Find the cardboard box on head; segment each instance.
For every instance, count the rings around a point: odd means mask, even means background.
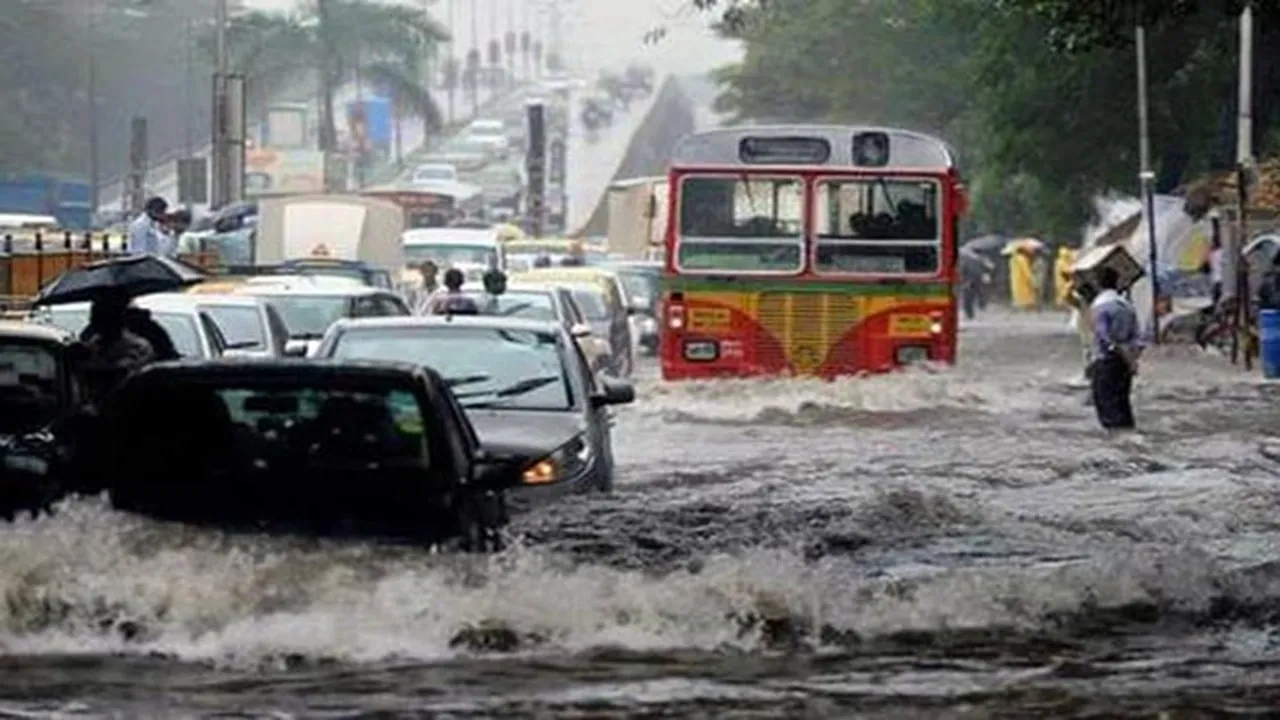
[[[1144,269],[1123,246],[1113,244],[1106,246],[1093,248],[1082,253],[1078,258],[1072,268],[1073,290],[1084,301],[1089,304],[1100,291],[1098,284],[1098,270],[1108,266],[1115,271],[1118,277],[1118,290],[1122,292],[1128,289],[1145,274]]]

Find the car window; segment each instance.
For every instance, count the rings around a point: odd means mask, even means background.
[[[0,433],[9,434],[30,431],[44,426],[54,419],[61,406],[58,359],[48,347],[36,343],[6,341],[0,340],[0,402],[6,410],[0,414]]]
[[[319,295],[281,294],[271,296],[270,301],[280,313],[292,338],[321,338],[331,324],[347,316],[349,297],[340,295]]]
[[[412,362],[433,368],[449,382],[463,407],[475,407],[480,404],[534,410],[563,410],[573,408],[575,401],[568,378],[558,337],[555,333],[460,326],[439,325],[407,328],[349,328],[336,339],[329,356],[339,359]]]
[[[610,319],[610,314],[606,299],[600,291],[593,288],[579,287],[572,290],[575,299],[589,322],[595,322],[606,321]]]
[[[241,305],[214,305],[201,306],[214,320],[229,346],[236,349],[261,350],[267,349],[267,338],[262,315],[257,307]]]
[[[204,358],[206,354],[201,339],[201,334],[194,315],[186,313],[156,311],[152,310],[151,315],[152,319],[163,328],[170,338],[178,354],[184,358]]]
[[[210,314],[206,312],[201,311],[197,314],[199,322],[202,327],[204,335],[207,336],[209,349],[213,356],[218,357],[222,356],[227,348],[228,344],[221,330]]]
[[[278,353],[282,353],[288,337],[288,330],[279,312],[274,306],[269,303],[265,307],[269,327],[271,332],[273,343],[273,349]]]
[[[79,335],[87,326],[89,322],[89,309],[73,309],[54,307],[42,310],[41,320],[74,335]]]
[[[216,468],[239,481],[246,473],[278,473],[294,479],[309,468],[332,471],[348,468],[365,473],[381,470],[425,469],[429,467],[429,444],[421,406],[412,391],[386,388],[361,390],[254,383],[240,380],[218,385],[161,384],[124,396],[120,408],[112,408],[169,453],[121,453],[127,465],[132,456],[155,456],[132,461],[146,474],[206,472]],[[161,413],[174,402],[183,409],[183,423],[174,423]]]
[[[559,290],[560,296],[567,310],[571,324],[585,324],[588,322],[584,312],[571,291],[563,290]]]
[[[407,305],[402,300],[397,297],[388,295],[383,295],[377,297],[382,316],[404,316],[412,314]]]
[[[463,292],[474,299],[480,307],[482,314],[543,321],[558,321],[551,296],[544,292],[508,292],[496,297],[489,295],[481,290],[469,290]]]

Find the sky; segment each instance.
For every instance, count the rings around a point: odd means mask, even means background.
[[[686,74],[702,73],[735,61],[740,55],[739,47],[716,37],[709,27],[710,18],[692,11],[688,0],[558,0],[564,17],[563,32],[567,63],[578,73],[589,76],[605,69],[618,69],[633,61],[651,65],[661,73]],[[471,49],[471,11],[476,10],[476,25],[482,50],[496,28],[500,35],[506,32],[509,18],[514,17],[517,27],[522,30],[525,8],[548,7],[553,0],[433,0],[430,11],[443,23],[447,23],[449,5],[453,3],[455,32],[461,56]],[[298,0],[242,0],[247,7],[263,10],[290,10],[298,5]],[[643,41],[646,32],[659,27],[666,27],[667,35],[658,44],[646,46]],[[421,0],[383,0],[400,4],[421,4]],[[530,23],[538,23],[537,10],[530,10]]]

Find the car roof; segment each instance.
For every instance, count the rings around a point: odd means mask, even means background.
[[[0,321],[0,338],[16,338],[53,343],[68,344],[75,340],[75,336],[56,326],[38,323],[15,321]]]
[[[224,293],[207,293],[188,295],[184,296],[194,298],[197,305],[217,305],[260,308],[266,304],[260,297],[252,295]]]
[[[305,283],[287,283],[283,284],[246,285],[234,290],[237,294],[263,297],[272,296],[354,297],[389,294],[386,290],[360,284],[349,285],[345,284]]]
[[[197,311],[200,300],[204,295],[171,294],[165,293],[163,298],[152,295],[138,297],[131,302],[131,306],[157,313],[170,314],[193,314]],[[49,306],[39,309],[56,314],[60,311],[67,312],[89,312],[91,308],[91,302],[80,302]]]
[[[128,382],[132,383],[134,379],[149,378],[159,375],[167,380],[173,378],[244,378],[274,380],[285,379],[303,380],[308,377],[345,376],[398,379],[421,374],[439,384],[440,376],[432,369],[411,363],[379,361],[335,360],[319,358],[216,358],[212,359],[170,361],[152,364],[137,373]]]
[[[613,271],[605,268],[595,267],[572,266],[568,267],[534,268],[513,273],[514,278],[523,281],[545,281],[553,284],[582,285],[590,284],[600,285],[607,281],[617,279],[617,274]]]
[[[341,329],[386,329],[448,327],[462,327],[533,332],[560,332],[564,329],[557,322],[506,317],[479,315],[427,315],[348,319],[343,319],[336,322],[334,327]]]

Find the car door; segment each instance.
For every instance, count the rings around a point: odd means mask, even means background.
[[[607,407],[595,407],[590,400],[601,391],[598,379],[581,347],[576,342],[572,342],[567,350],[568,360],[580,376],[585,395],[583,399],[586,410],[589,430],[595,438],[597,451],[601,453],[610,468],[613,464],[612,441],[612,430],[613,418],[612,411]]]
[[[612,277],[605,280],[605,294],[611,310],[611,335],[610,340],[612,349],[616,357],[625,357],[631,360],[632,350],[629,316],[625,297],[619,287],[618,281]]]

